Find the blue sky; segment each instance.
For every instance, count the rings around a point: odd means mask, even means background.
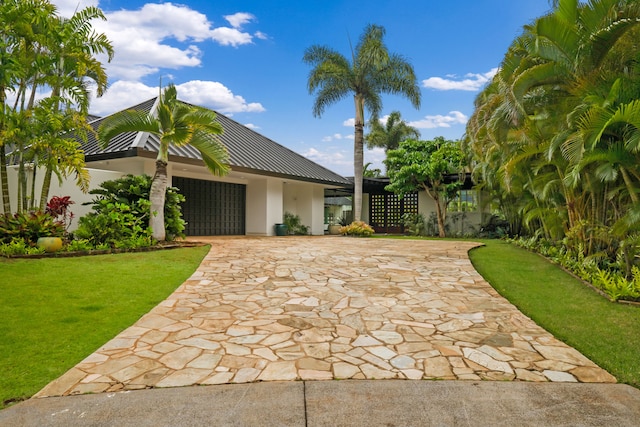
[[[403,55],[413,64],[422,92],[422,107],[416,111],[405,98],[390,95],[383,98],[383,116],[397,109],[405,121],[419,129],[424,140],[439,136],[457,140],[464,134],[466,121],[473,111],[474,98],[499,65],[507,48],[524,26],[549,11],[549,0],[486,0],[314,1],[213,1],[192,0],[181,3],[154,3],[136,0],[53,0],[61,14],[68,15],[78,6],[95,5],[105,12],[108,21],[94,23],[96,29],[107,34],[114,44],[116,58],[106,65],[110,86],[104,97],[92,101],[92,113],[106,115],[148,99],[157,94],[159,81],[176,83],[180,99],[214,109],[332,170],[345,176],[353,175],[353,99],[349,97],[328,108],[320,119],[312,115],[313,97],[307,90],[308,66],[302,62],[303,50],[314,44],[326,45],[350,56],[349,39],[354,45],[368,23],[382,25],[386,30],[385,42],[390,51]],[[366,150],[365,161],[380,167],[384,155],[382,150]]]

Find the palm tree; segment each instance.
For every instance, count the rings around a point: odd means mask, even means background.
[[[512,43],[493,81],[476,100],[476,109],[467,126],[467,145],[480,175],[495,189],[517,196],[525,218],[532,226],[531,231],[540,226],[549,237],[557,238],[568,232],[579,235],[587,252],[598,250],[593,241],[599,227],[609,227],[638,203],[637,193],[640,186],[640,169],[638,163],[640,144],[640,103],[636,100],[640,85],[640,69],[637,65],[640,7],[635,0],[595,0],[588,2],[558,0],[553,2],[554,11],[536,20]]]
[[[93,56],[99,53],[106,53],[110,62],[114,52],[111,43],[103,33],[96,33],[90,22],[95,19],[107,20],[99,8],[90,6],[78,11],[70,18],[55,16],[52,19],[48,43],[46,47],[47,55],[49,62],[48,73],[35,81],[41,80],[52,89],[52,96],[54,113],[68,114],[60,109],[66,104],[77,104],[81,113],[86,116],[89,104],[89,81],[95,83],[97,96],[102,96],[107,87],[107,77],[104,67]],[[44,210],[48,199],[52,173],[66,175],[66,169],[73,169],[78,177],[83,175],[84,165],[79,169],[64,161],[67,156],[55,156],[55,151],[59,149],[55,144],[61,140],[61,135],[69,131],[65,128],[62,133],[51,133],[50,145],[45,144],[40,160],[46,168],[41,192],[40,209]]]
[[[377,147],[384,149],[385,153],[398,148],[399,143],[407,139],[420,139],[420,132],[415,128],[408,125],[405,121],[401,119],[401,115],[399,111],[392,111],[388,117],[385,124],[383,126],[380,120],[374,119],[369,121],[370,132],[365,137],[366,142],[369,149]]]
[[[103,147],[107,146],[112,138],[124,132],[147,132],[157,136],[160,143],[156,160],[156,169],[150,192],[151,212],[149,224],[154,239],[162,242],[166,238],[164,216],[165,195],[168,183],[167,168],[170,145],[179,146],[191,145],[199,151],[207,168],[215,175],[224,175],[229,171],[227,150],[217,137],[224,131],[216,119],[216,114],[212,111],[178,101],[176,88],[172,83],[160,94],[157,110],[147,113],[137,110],[122,111],[105,119],[98,129],[98,135]]]
[[[364,142],[365,106],[370,110],[372,118],[378,117],[382,107],[381,93],[405,95],[416,109],[420,107],[421,95],[413,67],[404,57],[389,52],[383,41],[385,30],[382,26],[369,24],[365,29],[354,51],[352,49],[350,61],[342,54],[328,47],[316,45],[307,48],[302,60],[313,67],[308,78],[308,93],[317,93],[313,109],[313,115],[320,118],[326,107],[343,99],[349,95],[353,95],[355,106],[354,171],[354,220],[360,220],[362,207],[363,149]]]
[[[13,109],[7,104],[7,91],[16,89],[21,81],[26,81],[31,76],[30,71],[38,62],[33,57],[25,55],[26,46],[34,43],[34,39],[42,32],[43,23],[48,21],[55,10],[54,6],[42,0],[5,0],[0,3],[0,54],[0,174],[2,205],[4,213],[12,212],[9,196],[9,191],[7,171],[8,153],[13,147],[9,144],[12,137],[11,132],[7,131],[8,122],[14,114]]]

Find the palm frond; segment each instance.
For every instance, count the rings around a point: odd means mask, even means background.
[[[102,124],[98,128],[98,135],[100,146],[105,149],[112,138],[122,133],[139,131],[152,133],[158,135],[159,131],[157,122],[147,114],[138,110],[127,110],[115,114],[103,120]]]

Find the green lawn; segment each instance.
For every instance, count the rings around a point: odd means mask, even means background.
[[[0,305],[2,312],[0,324],[0,408],[13,401],[29,397],[79,362],[121,331],[129,326],[170,294],[192,274],[208,251],[208,246],[147,252],[67,258],[23,259],[0,258]]]
[[[470,251],[470,257],[476,269],[495,289],[523,312],[559,339],[572,346],[613,375],[621,382],[640,388],[640,306],[634,306],[612,303],[560,268],[534,253],[501,241],[485,241],[486,246]]]

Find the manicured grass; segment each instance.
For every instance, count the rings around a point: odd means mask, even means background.
[[[11,402],[30,397],[51,381],[61,375],[138,319],[170,294],[194,272],[208,251],[208,247],[196,247],[148,252],[66,258],[24,259],[0,259],[0,378],[0,408]]]
[[[618,381],[640,388],[640,307],[612,303],[560,268],[534,253],[501,241],[491,240],[485,242],[486,246],[470,251],[470,258],[478,272],[501,294],[528,316],[559,339],[576,349],[616,377]]]

